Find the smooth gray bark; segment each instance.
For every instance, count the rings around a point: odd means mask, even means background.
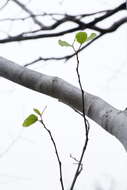
[[[80,89],[57,77],[49,76],[29,69],[19,65],[2,57],[0,57],[0,76],[28,88],[39,92],[58,99],[61,102],[68,105],[78,111],[82,112],[82,102],[81,93]],[[85,112],[87,116],[97,123],[102,127],[108,132],[116,137],[123,145],[126,150],[127,150],[127,112],[118,110],[112,106],[102,99],[89,93],[85,92]]]

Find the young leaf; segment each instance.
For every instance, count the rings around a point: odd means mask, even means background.
[[[27,127],[33,124],[37,121],[38,121],[38,117],[36,115],[32,114],[30,115],[24,120],[23,125],[25,127]]]
[[[88,41],[93,39],[97,36],[96,33],[91,33],[91,35],[87,38],[87,42]]]
[[[41,113],[38,109],[34,108],[34,110],[33,108],[34,112],[40,116],[41,116]]]
[[[58,41],[59,45],[63,47],[63,46],[68,47],[72,47],[72,45],[65,41],[60,40]]]
[[[83,44],[87,39],[87,33],[85,32],[78,32],[75,37],[78,43]]]

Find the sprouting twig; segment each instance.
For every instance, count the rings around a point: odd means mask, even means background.
[[[77,75],[80,88],[81,92],[82,100],[82,110],[84,122],[85,128],[85,140],[84,144],[80,158],[79,162],[78,163],[77,169],[74,176],[70,189],[71,190],[75,189],[74,188],[74,184],[75,186],[76,181],[82,170],[82,162],[84,155],[85,152],[87,147],[88,142],[89,126],[88,120],[86,119],[85,110],[85,97],[84,92],[81,81],[79,70],[79,62],[78,51],[75,50],[74,46],[72,46],[75,53],[77,62],[76,71]],[[80,44],[79,51],[81,47],[81,46]]]
[[[64,190],[63,176],[62,171],[62,165],[59,154],[57,148],[55,141],[51,132],[46,126],[44,122],[43,121],[42,116],[40,121],[44,128],[48,133],[53,144],[55,151],[58,162],[59,167],[60,179],[61,186],[62,190]]]
[[[41,61],[55,61],[53,60],[59,61],[64,60],[66,62],[74,56],[76,55],[75,51],[74,53],[64,56],[58,57],[45,57],[47,58],[41,57],[41,56],[31,62],[24,64],[24,67],[27,67],[32,65]],[[85,45],[78,50],[77,49],[77,53],[79,53],[89,46],[98,39],[102,37],[104,34],[99,34],[99,35],[94,38],[94,39],[90,41]]]
[[[70,158],[72,158],[76,163],[73,164],[79,164],[79,160],[76,159],[78,158],[76,158],[70,154]],[[78,175],[82,172],[83,168],[83,164],[81,163],[79,171],[79,174]]]

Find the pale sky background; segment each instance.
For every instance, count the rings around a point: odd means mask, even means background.
[[[33,108],[43,109],[47,104],[47,109],[44,114],[44,120],[47,126],[52,132],[57,144],[63,166],[63,172],[66,190],[70,185],[76,168],[69,156],[71,154],[78,158],[82,148],[83,142],[83,123],[81,118],[72,110],[67,106],[60,103],[54,99],[25,88],[4,79],[0,78],[0,156],[0,189],[5,190],[16,189],[20,190],[25,189],[36,190],[47,189],[60,189],[58,164],[56,158],[53,147],[47,134],[39,124],[34,125],[29,128],[22,128],[22,121],[31,113]],[[127,88],[126,84],[127,62],[127,25],[125,24],[114,33],[109,34],[94,43],[80,54],[80,72],[84,89],[89,92],[101,97],[117,108],[123,110],[127,105]],[[127,190],[127,184],[126,176],[127,166],[127,155],[123,147],[118,140],[107,133],[93,122],[89,121],[91,126],[88,146],[84,161],[84,169],[76,185],[75,190],[80,189],[95,190],[95,184],[99,184],[103,190],[110,190],[110,185],[113,190]],[[13,61],[20,64],[24,64],[31,61],[41,55],[44,57],[62,55],[71,53],[71,49],[59,47],[57,42],[59,38],[50,39],[6,44],[0,44],[0,55]],[[91,0],[87,1],[79,0],[71,1],[73,0],[38,0],[28,1],[24,0],[21,2],[32,2],[28,5],[37,13],[44,11],[50,12],[82,13],[112,8],[120,4],[124,0]],[[73,84],[78,86],[75,68],[75,57],[66,63],[53,61],[51,62],[41,62],[30,67],[30,68],[49,75],[59,76]],[[13,34],[22,31],[22,28],[33,28],[32,22],[20,22],[17,28],[15,24],[1,24],[0,35],[5,35],[8,31]],[[6,9],[0,12],[0,18],[14,16],[23,16],[22,11],[11,2]],[[71,42],[74,37],[74,33],[60,38]],[[110,19],[110,22],[106,22],[106,25],[110,24],[114,20]],[[4,1],[1,0],[0,7]],[[118,15],[115,18],[122,16]],[[45,20],[46,23],[50,21]]]

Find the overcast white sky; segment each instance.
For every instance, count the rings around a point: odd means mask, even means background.
[[[83,143],[83,123],[81,118],[68,107],[51,98],[20,86],[1,78],[0,81],[0,154],[0,189],[4,190],[29,189],[33,190],[49,189],[59,189],[59,173],[56,158],[53,147],[48,136],[41,126],[38,124],[26,129],[22,128],[22,123],[25,117],[33,111],[31,110],[35,107],[42,109],[47,105],[47,109],[44,115],[44,120],[47,126],[52,131],[57,143],[63,165],[66,189],[68,189],[76,168],[69,156],[71,154],[77,158],[80,154]],[[126,52],[127,46],[127,25],[124,25],[115,33],[108,35],[97,41],[80,54],[80,68],[84,89],[89,92],[101,97],[119,109],[124,109],[127,105],[127,89],[126,82],[127,64],[126,66],[127,58]],[[94,122],[90,121],[90,132],[89,143],[84,161],[84,169],[75,188],[80,189],[94,190],[96,183],[101,184],[104,190],[109,190],[112,183],[114,190],[127,190],[126,174],[127,168],[127,156],[122,146],[115,138],[108,134],[98,126]],[[40,55],[45,57],[48,56],[68,54],[71,50],[59,47],[57,43],[57,39],[44,39],[46,40],[31,41],[23,43],[12,43],[4,45],[0,44],[0,55],[21,64],[29,62]],[[30,6],[37,12],[43,11],[54,12],[64,12],[73,13],[87,12],[106,9],[113,7],[124,1],[120,0],[93,0],[86,1],[80,0],[76,1],[68,0],[45,0],[32,0]],[[75,60],[74,58],[66,63],[60,62],[45,62],[31,66],[31,68],[50,75],[56,75],[67,80],[71,83],[77,85],[77,80],[75,70]],[[19,15],[19,10],[14,4],[10,3],[6,9],[0,13],[1,18],[11,16],[22,15],[22,11]],[[13,33],[17,33],[22,30],[22,27],[33,27],[30,22],[16,28],[12,25],[8,25],[5,30]],[[74,36],[72,34],[60,38],[63,39],[72,40]],[[0,32],[3,36],[3,29]],[[30,2],[24,0],[21,2]]]

